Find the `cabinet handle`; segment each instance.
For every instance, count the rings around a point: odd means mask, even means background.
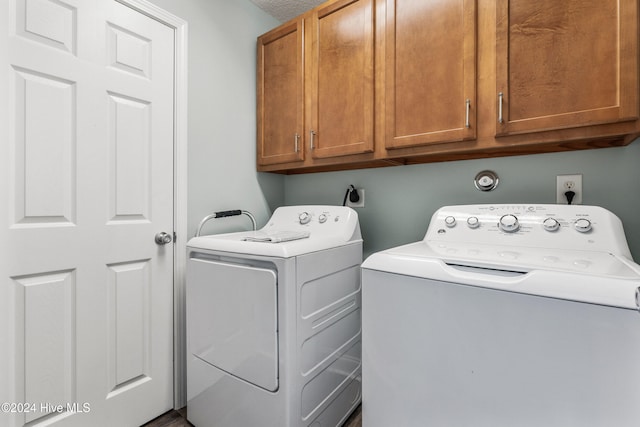
[[[311,150],[314,150],[314,137],[316,134],[317,133],[313,130],[311,130],[310,133],[310,146]]]
[[[499,99],[498,108],[498,121],[500,124],[504,123],[503,114],[503,92],[500,92],[498,95]]]
[[[300,136],[297,132],[294,137],[295,151],[297,154],[299,151],[299,140]]]
[[[466,128],[470,128],[470,106],[471,102],[470,99],[466,99],[466,113],[465,126]]]

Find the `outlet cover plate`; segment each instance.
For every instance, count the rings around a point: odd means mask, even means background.
[[[360,197],[359,201],[355,203],[351,202],[347,196],[346,206],[354,208],[363,208],[365,205],[365,190],[361,188],[357,188],[358,193]]]
[[[568,191],[573,191],[575,194],[572,204],[575,205],[579,205],[583,203],[582,174],[572,174],[568,175],[558,175],[556,183],[556,204],[568,204],[565,194]]]

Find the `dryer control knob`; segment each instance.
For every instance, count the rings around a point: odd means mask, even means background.
[[[446,226],[450,228],[454,227],[456,225],[456,221],[455,217],[451,216],[447,216],[444,221]]]
[[[547,231],[551,232],[556,231],[560,228],[560,224],[556,219],[552,218],[548,218],[543,221],[543,228]]]
[[[499,228],[506,232],[516,232],[519,228],[519,222],[516,216],[511,214],[506,214],[501,217],[499,221]]]
[[[321,223],[321,224],[326,222],[327,220],[327,215],[325,214],[320,214],[318,218],[319,223]]]
[[[592,228],[592,224],[590,220],[583,218],[576,220],[574,226],[577,231],[583,233],[589,232]]]
[[[469,228],[474,229],[479,227],[480,226],[480,222],[478,218],[474,216],[467,218],[467,224]]]
[[[299,214],[299,223],[303,225],[309,223],[311,220],[311,215],[308,214],[310,213],[304,212],[303,212]]]

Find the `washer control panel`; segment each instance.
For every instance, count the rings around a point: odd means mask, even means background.
[[[592,250],[626,254],[629,252],[621,221],[612,213],[600,207],[577,205],[527,205],[493,204],[491,205],[471,205],[449,206],[439,209],[433,216],[424,240],[446,241],[451,242],[522,246],[527,247],[585,250]]]

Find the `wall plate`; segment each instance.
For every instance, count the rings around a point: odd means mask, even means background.
[[[363,208],[365,205],[365,190],[362,188],[357,188],[358,193],[361,199],[357,202],[351,202],[347,196],[346,205],[346,206],[354,208]]]
[[[571,175],[557,175],[556,180],[556,203],[561,204],[568,204],[568,200],[565,193],[569,191],[574,191],[574,196],[571,204],[575,205],[579,205],[583,203],[582,174],[573,174]]]
[[[491,191],[495,189],[498,185],[499,179],[498,175],[494,172],[489,170],[485,170],[478,173],[474,180],[474,184],[477,189],[481,191]]]

